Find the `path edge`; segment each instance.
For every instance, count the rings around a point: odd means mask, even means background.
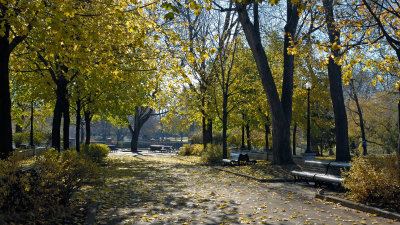
[[[86,218],[84,222],[85,225],[91,225],[95,224],[96,217],[98,206],[98,202],[91,202],[89,205],[88,214],[87,212]]]
[[[386,218],[400,221],[400,214],[381,209],[363,204],[340,198],[332,196],[321,194],[317,192],[315,198],[328,201],[330,202],[339,203],[343,206],[372,214],[376,214],[378,216]],[[290,179],[263,179],[248,175],[232,171],[227,170],[213,166],[210,166],[211,168],[229,173],[255,180],[265,183],[271,182],[270,183],[288,182],[295,181]],[[173,157],[186,162],[194,163],[200,165],[205,166],[205,164],[184,159],[174,156]]]
[[[355,202],[341,198],[327,195],[321,194],[317,192],[315,196],[315,198],[331,202],[338,203],[343,206],[354,209],[358,210],[372,214],[376,214],[378,216],[386,218],[400,221],[400,214],[398,213],[392,212],[363,204]]]

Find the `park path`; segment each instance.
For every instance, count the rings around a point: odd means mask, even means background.
[[[96,216],[96,224],[400,224],[394,221],[319,200],[313,198],[315,189],[288,183],[264,184],[213,169],[207,166],[201,166],[180,160],[167,154],[144,154],[121,153],[111,154],[109,167],[105,179],[105,186],[95,191],[94,199],[100,204]]]

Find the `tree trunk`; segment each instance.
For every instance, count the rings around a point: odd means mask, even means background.
[[[247,121],[246,126],[246,132],[247,146],[247,150],[250,151],[252,147],[251,144],[250,129],[249,121]]]
[[[134,125],[133,129],[130,123],[128,126],[132,136],[131,143],[131,151],[134,152],[138,152],[138,142],[140,131],[145,122],[149,119],[153,112],[153,109],[152,109],[148,107],[135,107],[136,113],[135,111],[134,121]]]
[[[399,170],[398,175],[400,181],[400,102],[398,99],[398,128],[399,134],[398,139],[397,154],[398,164],[397,162],[398,168],[398,172]],[[399,90],[400,92],[400,87]]]
[[[0,152],[0,159],[6,159],[10,154],[13,150],[12,145],[12,132],[11,109],[11,101],[9,81],[9,68],[10,49],[8,37],[8,31],[0,39],[0,141],[1,145]]]
[[[244,124],[242,124],[241,129],[241,145],[240,150],[246,149],[245,148],[245,128]]]
[[[245,119],[245,115],[243,112],[242,116],[243,122],[241,126],[241,145],[240,150],[244,150],[245,148],[245,127],[244,123]]]
[[[367,150],[366,137],[365,133],[363,116],[360,104],[359,103],[358,96],[355,89],[353,79],[350,80],[350,85],[353,96],[353,98],[356,104],[357,109],[357,113],[359,117],[359,121],[361,134],[363,151],[363,155],[367,155]]]
[[[266,160],[269,160],[268,156],[269,148],[269,136],[268,138],[270,131],[270,129],[268,124],[266,123],[264,124],[265,128],[265,148],[266,156]]]
[[[23,129],[20,125],[16,124],[15,127],[15,133],[22,133],[23,131]]]
[[[222,113],[222,119],[223,131],[222,136],[223,146],[222,151],[223,149],[223,159],[227,159],[228,155],[227,157],[227,125],[228,113],[227,109],[228,105],[228,96],[226,92],[223,95]]]
[[[67,88],[68,83],[64,76],[60,76],[60,78],[55,81],[57,86],[56,93],[56,102],[54,110],[53,118],[52,133],[52,146],[60,152],[60,142],[61,138],[60,134],[61,128],[61,120],[64,115],[63,137],[63,141],[64,141],[63,145],[64,149],[68,149],[69,145],[69,125],[70,121],[69,116],[69,103],[67,97],[68,93]],[[68,130],[66,133],[66,126],[68,126]],[[64,143],[67,137],[67,143]]]
[[[77,106],[76,111],[76,129],[75,135],[76,151],[79,152],[80,152],[80,144],[79,140],[80,138],[81,120],[81,101],[79,100],[76,101]]]
[[[296,155],[296,135],[297,127],[297,123],[294,123],[293,129],[292,140],[292,145],[293,155]]]
[[[139,129],[135,128],[134,130],[130,124],[129,123],[128,127],[131,133],[132,138],[131,139],[131,152],[138,152],[138,145],[139,133]]]
[[[64,120],[62,121],[64,122],[63,127],[63,149],[65,150],[69,149],[69,135],[70,117],[69,104],[69,100],[65,96],[64,103],[63,116]]]
[[[83,125],[84,126],[82,119],[81,118],[81,122],[80,131],[81,129],[80,134],[81,134],[80,139],[80,143],[83,143],[84,141],[84,136],[85,138],[84,134],[85,135],[84,129]]]
[[[34,103],[32,100],[31,104],[31,108],[30,123],[30,147],[33,148],[34,146],[34,126],[33,128],[34,124],[33,126],[34,114]]]
[[[52,147],[59,151],[60,153],[60,138],[61,140],[60,131],[61,127],[62,111],[62,103],[60,99],[61,98],[57,96],[57,97],[54,110],[53,113],[52,132]]]
[[[208,119],[204,117],[203,118],[203,147],[206,148],[207,144],[211,144],[213,140],[212,135],[212,119]]]
[[[294,62],[291,57],[287,53],[287,48],[284,49],[284,66],[282,94],[282,103],[280,100],[275,83],[275,82],[270,69],[267,57],[263,48],[258,25],[258,13],[254,13],[256,24],[251,22],[245,5],[237,2],[236,4],[239,16],[239,19],[245,33],[246,38],[252,51],[260,75],[264,90],[271,108],[272,126],[273,131],[272,135],[273,139],[273,163],[278,164],[294,164],[290,145],[290,132],[291,110],[293,87],[293,74]],[[297,6],[292,4],[288,0],[287,17],[287,23],[285,27],[285,46],[289,46],[288,38],[287,35],[290,35],[293,39],[298,21],[298,17]]]
[[[203,114],[202,121],[202,132],[203,148],[205,149],[207,145],[208,140],[207,139],[207,123],[206,118]]]
[[[209,118],[207,120],[207,126],[206,137],[207,135],[206,139],[206,143],[212,144],[213,142],[213,119]]]
[[[88,146],[90,145],[91,133],[91,122],[92,116],[90,112],[91,111],[85,111],[84,114],[85,120],[86,136],[85,145]]]
[[[348,131],[347,116],[345,107],[343,94],[342,87],[342,79],[341,66],[335,63],[334,58],[339,57],[340,54],[338,49],[332,49],[331,51],[332,55],[329,59],[328,68],[328,73],[330,84],[330,90],[333,107],[334,111],[335,121],[336,145],[336,161],[350,161],[350,155],[348,143]],[[335,26],[335,20],[333,10],[333,0],[323,0],[323,4],[324,6],[329,39],[331,44],[334,45],[334,43],[340,46],[340,33]]]

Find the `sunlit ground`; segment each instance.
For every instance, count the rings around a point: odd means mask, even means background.
[[[107,170],[105,174],[105,185],[99,188],[86,190],[85,196],[92,194],[94,200],[99,203],[96,219],[96,224],[242,224],[381,224],[386,224],[392,221],[325,202],[315,200],[313,196],[315,190],[292,183],[265,184],[243,178],[213,169],[208,166],[201,166],[162,154],[154,154],[152,155],[140,155],[110,156]]]

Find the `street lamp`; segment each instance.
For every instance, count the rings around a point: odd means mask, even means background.
[[[307,124],[307,143],[306,154],[312,153],[310,145],[310,91],[312,87],[311,81],[310,83],[309,81],[305,84],[305,88],[307,91]]]

